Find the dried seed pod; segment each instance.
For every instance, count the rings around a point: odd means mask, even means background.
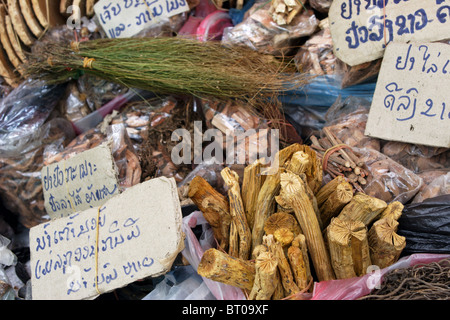
[[[331,280],[335,278],[328,252],[326,249],[319,222],[313,207],[307,194],[305,184],[299,176],[291,173],[283,173],[281,176],[281,187],[285,192],[286,199],[293,209],[302,231],[305,236],[311,258],[319,281],[327,280]]]
[[[277,272],[277,261],[270,252],[262,252],[257,258],[255,264],[256,273],[254,282],[253,287],[249,295],[249,300],[269,300],[275,291],[276,287],[278,283]]]
[[[342,210],[338,217],[343,220],[345,219],[364,222],[363,223],[367,226],[373,221],[378,218],[381,213],[387,206],[386,202],[382,200],[367,195],[362,193],[357,193],[352,199]]]
[[[255,267],[255,263],[249,260],[245,260],[233,257],[214,248],[210,248],[204,252],[204,253],[197,269],[199,275],[209,279],[231,285],[246,290],[252,290],[256,272]]]
[[[404,206],[401,202],[397,201],[392,201],[394,202],[389,203],[385,210],[381,213],[380,219],[391,217],[395,220],[397,220],[401,217]]]
[[[366,274],[367,269],[371,264],[367,232],[367,229],[363,222],[346,219],[340,219],[339,217],[333,219],[327,229],[327,237],[331,260],[337,279],[342,279],[360,276]]]
[[[264,230],[266,235],[270,234],[274,234],[275,231],[280,228],[288,228],[295,236],[302,232],[301,231],[300,227],[297,221],[294,216],[288,213],[284,212],[278,212],[271,215],[266,221],[264,225]]]
[[[369,230],[369,240],[370,252],[372,263],[376,265],[381,269],[389,266],[396,262],[406,245],[406,238],[397,234],[396,232],[399,224],[393,217],[386,217],[375,222]]]
[[[304,290],[308,285],[312,278],[310,267],[309,259],[307,251],[306,239],[303,234],[299,234],[293,240],[291,245],[288,249],[287,255],[296,283],[300,290]]]

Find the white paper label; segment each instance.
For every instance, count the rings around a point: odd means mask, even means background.
[[[329,11],[330,30],[334,46],[334,52],[337,57],[351,66],[371,61],[382,57],[386,46],[391,42],[432,42],[450,38],[450,0],[334,0]]]
[[[110,198],[119,193],[119,187],[114,166],[114,161],[110,149],[106,143],[76,155],[68,159],[57,162],[44,167],[41,171],[41,178],[45,202],[45,207],[47,212],[52,219],[63,217],[75,212],[98,206],[104,203]]]
[[[85,299],[93,298],[98,295],[97,288],[102,294],[144,278],[159,275],[169,271],[177,255],[184,247],[184,237],[181,229],[182,215],[175,180],[171,178],[160,177],[134,186],[112,198],[99,208],[94,208],[30,228],[30,239],[32,297],[39,300],[46,299],[60,300]]]
[[[102,27],[109,38],[124,38],[133,36],[146,28],[157,23],[161,22],[161,20],[190,10],[186,0],[100,0],[94,6],[95,13]]]
[[[450,90],[450,45],[441,43],[422,43],[414,44],[392,43],[386,49],[376,87],[365,131],[366,135],[383,139],[439,147],[450,148]]]

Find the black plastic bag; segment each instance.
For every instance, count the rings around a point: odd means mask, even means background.
[[[406,205],[399,220],[398,234],[406,237],[406,246],[402,254],[423,253],[450,253],[450,195],[444,195],[427,199],[423,202]]]

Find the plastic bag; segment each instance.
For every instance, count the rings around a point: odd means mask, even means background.
[[[183,218],[182,229],[186,236],[185,241],[185,249],[183,249],[182,254],[194,269],[197,270],[199,264],[204,253],[207,249],[215,247],[215,241],[212,230],[200,211],[195,211]],[[241,289],[226,284],[202,277],[206,285],[217,300],[246,300],[245,296]],[[201,225],[202,229],[202,233],[199,240],[191,229]]]
[[[337,59],[333,52],[333,44],[329,28],[325,28],[312,36],[301,47],[294,57],[295,64],[299,72],[310,73],[316,75],[333,75],[336,71],[336,63]]]
[[[0,157],[0,193],[4,206],[11,212],[18,216],[20,223],[29,228],[41,223],[47,221],[48,217],[44,205],[44,199],[41,180],[41,172],[45,155],[62,150],[75,136],[70,122],[62,118],[56,118],[49,121],[42,126],[31,131],[27,135],[31,135],[26,144],[21,144],[21,153],[16,156]]]
[[[389,141],[382,147],[382,152],[391,158],[413,171],[417,173],[430,170],[440,170],[450,168],[450,149],[419,145],[393,141]]]
[[[368,117],[370,106],[370,104],[367,100],[353,97],[348,97],[343,102],[340,98],[333,104],[325,115],[326,122],[325,126],[344,143],[352,147],[369,148],[379,151],[380,149],[380,140],[365,135],[365,129]]]
[[[383,275],[395,269],[402,268],[406,268],[418,264],[435,262],[436,261],[450,257],[448,254],[411,254],[413,255],[403,257],[395,263],[388,267],[381,269],[382,270],[374,268],[374,271],[360,277],[356,277],[352,278],[317,282],[314,286],[313,296],[311,300],[355,300],[370,293],[382,280]]]
[[[333,0],[309,0],[309,3],[311,7],[318,11],[322,13],[328,13],[330,7]]]
[[[417,194],[423,185],[423,179],[418,176],[410,170],[404,167],[390,158],[375,150],[367,148],[353,148],[354,151],[361,161],[365,163],[371,175],[367,179],[367,183],[363,188],[365,193],[370,196],[380,199],[388,203],[394,201],[398,201],[405,204]]]
[[[17,257],[12,251],[7,248],[11,241],[7,238],[3,236],[0,233],[0,265],[8,266],[12,266],[16,265],[17,261]]]
[[[215,299],[211,292],[206,285],[206,284],[194,269],[190,266],[181,266],[172,271],[166,273],[162,281],[158,283],[152,291],[141,300],[215,300]]]
[[[397,233],[402,236],[406,236],[406,245],[404,252],[409,254],[414,253],[450,253],[450,214],[450,194],[435,197],[424,200],[423,202],[405,205],[402,215],[398,220],[399,224]]]
[[[60,99],[65,89],[65,85],[49,85],[42,81],[29,79],[24,81],[5,98],[0,103],[0,157],[16,156],[35,148],[40,142],[36,137],[36,132],[48,118]]]
[[[338,99],[346,99],[352,97],[366,99],[369,104],[372,100],[376,85],[376,82],[370,82],[349,87],[345,89],[341,88],[341,76],[336,74],[333,75],[328,75],[318,76],[313,79],[307,84],[300,89],[298,89],[287,92],[279,97],[279,100],[285,104],[296,105],[321,106],[328,107],[332,106]]]
[[[227,46],[240,45],[247,46],[256,51],[263,53],[275,55],[284,55],[291,52],[294,41],[304,37],[309,36],[314,33],[318,25],[318,21],[311,10],[305,11],[304,9],[300,14],[296,15],[292,22],[288,25],[279,25],[275,23],[270,12],[271,2],[257,2],[247,12],[248,16],[240,23],[233,27],[225,28],[222,39],[222,43]]]
[[[2,266],[0,266],[0,300],[14,300],[15,298],[15,292]]]
[[[426,199],[433,198],[437,196],[450,194],[450,171],[448,173],[437,178],[432,182],[422,188],[412,201],[412,203],[418,203],[422,202]]]

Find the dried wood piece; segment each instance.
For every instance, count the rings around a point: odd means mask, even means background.
[[[73,4],[73,0],[61,0],[60,2],[60,6],[59,8],[60,14],[64,16],[64,17],[68,17],[70,15],[67,12],[68,7]]]
[[[303,151],[296,151],[292,156],[286,167],[286,169],[296,174],[299,174],[307,172],[312,164],[309,155]]]
[[[336,189],[331,193],[326,201],[322,204],[320,208],[320,212],[322,224],[322,229],[327,227],[330,222],[332,218],[337,216],[345,206],[352,200],[353,196],[353,189],[350,183],[345,181],[337,185]]]
[[[376,221],[369,230],[369,242],[371,259],[373,264],[378,266],[381,269],[389,266],[396,262],[406,245],[406,238],[397,234],[396,232],[399,224],[394,218],[390,216]]]
[[[339,184],[346,181],[346,179],[342,176],[338,176],[335,178],[321,187],[320,190],[315,194],[317,201],[319,207],[323,205],[323,204],[336,189]]]
[[[328,243],[332,264],[337,278],[342,279],[361,276],[367,273],[367,268],[371,265],[371,263],[366,225],[360,221],[354,221],[346,219],[340,219],[339,217],[333,219],[327,229],[327,235]]]
[[[216,281],[231,285],[239,288],[251,291],[252,290],[256,274],[255,263],[249,260],[245,260],[233,257],[214,248],[210,248],[204,252],[196,272],[201,276]]]
[[[274,239],[273,235],[268,235],[263,237],[263,242],[268,248],[277,262],[281,278],[280,277],[285,293],[285,297],[296,293],[300,291],[298,287],[295,283],[289,263],[286,257],[283,249],[281,244]]]
[[[73,6],[78,6],[80,9],[80,16],[82,17],[86,15],[86,0],[73,0]]]
[[[225,196],[216,191],[205,179],[199,176],[197,176],[190,182],[188,196],[197,206],[213,229],[214,236],[223,250],[227,250],[228,248],[230,223],[232,218],[229,212],[229,203]]]
[[[397,220],[401,217],[404,206],[401,202],[397,201],[392,201],[394,202],[389,203],[385,210],[381,213],[380,219],[391,217],[395,220]]]
[[[17,87],[19,83],[17,76],[14,74],[13,69],[8,59],[5,55],[2,47],[0,45],[0,75],[3,77],[7,84],[13,87]]]
[[[287,255],[290,265],[292,269],[295,281],[300,290],[304,290],[309,284],[312,279],[308,254],[307,250],[306,239],[303,234],[299,234],[294,239],[291,245],[288,249]]]
[[[254,282],[253,287],[249,295],[249,300],[270,300],[277,286],[278,282],[277,260],[274,258],[270,252],[262,252],[257,258],[255,264],[256,273]]]
[[[31,0],[33,11],[42,27],[46,29],[46,28],[58,25],[62,25],[65,23],[65,19],[63,17],[60,13],[59,9],[59,5],[55,3],[58,0]]]
[[[316,198],[308,183],[308,181],[307,176],[303,173],[297,175],[303,180],[305,188],[306,193],[313,207],[315,213],[318,220],[319,225],[322,230],[323,226],[322,228],[322,222],[320,213]],[[280,191],[280,194],[284,195],[284,191],[282,194]]]
[[[264,182],[266,176],[261,174],[261,170],[263,163],[260,158],[253,163],[247,166],[244,170],[242,185],[242,201],[243,199],[248,225],[253,228],[254,221],[255,209],[258,196],[260,190]]]
[[[287,228],[278,228],[273,234],[274,238],[276,241],[276,242],[280,243],[283,248],[291,244],[294,238],[294,235],[292,231]]]
[[[252,252],[252,259],[255,260],[260,254],[264,252],[268,252],[268,247],[263,244],[256,246],[255,248]]]
[[[305,236],[311,258],[319,281],[330,280],[335,278],[327,249],[326,249],[319,222],[310,200],[306,192],[306,187],[304,181],[298,176],[288,172],[281,174],[281,187],[285,192],[286,199],[293,209],[302,231]]]
[[[34,14],[30,0],[19,0],[19,5],[25,21],[27,25],[33,34],[38,38],[42,35],[44,30],[42,28],[35,15]]]
[[[378,218],[382,211],[386,209],[387,205],[385,201],[360,193],[356,193],[350,202],[343,208],[341,212],[337,217],[341,219],[346,219],[363,222],[367,226],[373,221]]]
[[[8,12],[12,22],[14,29],[21,40],[26,46],[30,46],[34,43],[35,39],[28,28],[21,13],[18,0],[8,0]]]
[[[264,224],[267,218],[273,214],[275,210],[275,196],[279,193],[280,187],[280,176],[282,169],[280,168],[276,174],[270,175],[267,176],[261,189],[258,195],[256,206],[253,228],[252,229],[252,248],[254,248],[258,245],[262,243],[262,239],[264,235]]]
[[[236,224],[234,220],[232,220],[230,224],[229,235],[228,253],[230,256],[238,258],[239,256],[239,236]]]
[[[22,62],[26,62],[26,57],[24,53],[24,51],[20,42],[13,28],[12,24],[11,19],[9,15],[5,15],[5,24],[8,37],[13,48],[16,54]]]
[[[6,26],[6,9],[4,5],[0,3],[0,39],[3,49],[4,49],[9,60],[16,70],[20,71],[20,69],[18,70],[19,64],[20,66],[21,62],[14,49],[7,33]]]
[[[89,19],[90,18],[95,14],[94,10],[94,6],[97,1],[98,0],[86,0],[86,15]]]
[[[281,228],[286,228],[293,233],[294,237],[301,233],[300,227],[297,221],[294,216],[288,213],[284,212],[278,212],[271,215],[265,222],[264,227],[264,231],[266,235],[273,234],[275,233],[275,231]]]
[[[239,258],[244,259],[248,259],[250,254],[251,248],[251,232],[247,222],[239,184],[239,177],[237,173],[226,167],[221,171],[221,175],[225,183],[228,187],[228,193],[230,213],[233,220],[236,226],[238,232],[239,238]]]

